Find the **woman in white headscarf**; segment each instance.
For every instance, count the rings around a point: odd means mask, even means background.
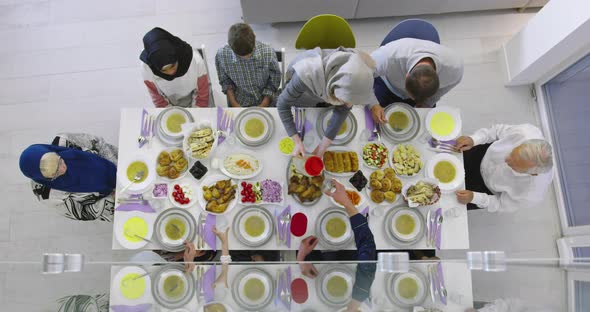
[[[353,105],[364,105],[377,102],[373,90],[373,75],[375,68],[375,62],[368,54],[356,50],[341,47],[337,49],[325,50],[318,48],[301,53],[291,63],[287,71],[288,82],[277,101],[277,109],[282,122],[289,136],[293,138],[296,144],[293,155],[301,155],[305,153],[301,139],[297,131],[291,110],[292,107],[314,107],[319,103],[327,103],[335,106],[334,111],[323,139],[314,151],[314,154],[321,157],[331,143],[351,109]]]

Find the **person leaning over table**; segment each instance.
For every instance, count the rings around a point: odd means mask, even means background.
[[[46,205],[56,209],[66,217],[75,220],[85,221],[98,220],[111,222],[113,218],[114,208],[114,191],[116,184],[117,147],[107,143],[103,138],[87,134],[75,133],[63,133],[56,136],[50,145],[44,144],[34,144],[25,149],[21,154],[19,161],[19,166],[22,173],[31,180],[32,191],[39,201]]]
[[[336,49],[323,50],[318,48],[301,53],[290,64],[287,71],[287,85],[280,95],[277,102],[277,108],[281,121],[287,132],[295,141],[294,155],[305,155],[303,144],[297,131],[291,110],[292,107],[314,107],[319,103],[326,102],[334,106],[334,111],[323,139],[314,151],[314,154],[321,157],[335,137],[350,111],[353,105],[362,105],[377,102],[372,90],[375,63],[368,54],[357,50],[340,47]]]
[[[184,107],[208,107],[209,101],[209,80],[205,64],[199,53],[195,53],[190,45],[161,28],[157,27],[148,32],[143,38],[144,49],[139,57],[142,62],[142,76],[155,107],[179,106]]]
[[[215,59],[215,63],[222,92],[226,94],[229,107],[250,107],[254,106],[263,107],[273,106],[281,79],[281,73],[275,52],[270,45],[258,41],[251,27],[244,23],[238,23],[231,26],[228,33],[228,44],[218,50]]]
[[[520,207],[527,208],[543,200],[553,178],[553,161],[551,144],[545,141],[541,132],[538,128],[530,124],[514,125],[505,125],[499,124],[488,128],[482,128],[470,136],[463,136],[457,139],[456,147],[464,153],[465,180],[467,190],[456,191],[457,200],[463,204],[468,204],[468,209],[486,208],[489,212],[511,212]]]
[[[375,121],[381,123],[385,123],[384,107],[396,102],[403,102],[415,107],[434,107],[441,97],[457,85],[461,81],[463,74],[463,61],[455,52],[435,42],[410,38],[403,38],[391,42],[375,50],[371,55],[377,64],[375,73],[374,86],[374,91],[379,104],[372,103],[370,107]]]

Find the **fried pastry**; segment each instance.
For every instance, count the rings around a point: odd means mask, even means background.
[[[173,161],[177,161],[182,158],[183,158],[183,151],[180,149],[175,149],[170,152],[170,157],[172,160]]]
[[[376,203],[379,204],[383,202],[385,198],[384,195],[384,193],[378,190],[372,190],[370,194],[371,200]]]
[[[158,156],[158,164],[165,166],[169,165],[171,162],[172,161],[169,153],[165,151],[162,151]]]
[[[359,169],[359,163],[357,154],[354,152],[348,152],[351,162],[351,171],[354,172],[358,171]]]
[[[348,153],[347,152],[345,153],[341,153],[343,161],[343,172],[348,172],[352,171],[352,169],[350,157]]]

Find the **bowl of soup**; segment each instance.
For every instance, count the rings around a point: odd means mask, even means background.
[[[184,265],[175,264],[166,266],[156,273],[152,287],[152,294],[156,300],[163,308],[172,309],[178,308],[184,306],[191,300],[194,295],[195,289],[195,281],[192,274],[184,274]]]
[[[139,154],[128,158],[121,160],[117,172],[118,181],[119,183],[118,188],[121,189],[129,184],[131,184],[128,188],[127,193],[134,193],[143,192],[149,189],[149,187],[155,178],[156,174],[154,166],[154,162],[148,155]],[[144,174],[137,180],[133,179],[140,173]]]
[[[170,208],[161,212],[158,216],[155,223],[156,240],[163,250],[174,252],[182,251],[185,249],[184,242],[187,241],[194,241],[196,234],[196,221],[193,215],[185,209],[179,208]]]
[[[398,239],[404,241],[411,241],[415,240],[417,236],[421,231],[422,224],[420,221],[417,210],[406,209],[400,210],[392,215],[391,230],[393,235]]]
[[[438,181],[438,185],[442,192],[451,192],[457,189],[463,185],[465,176],[464,166],[457,156],[445,153],[439,153],[430,159],[427,165],[426,172],[427,177]]]
[[[354,273],[351,268],[345,265],[332,265],[322,268],[316,280],[316,288],[318,291],[318,295],[322,301],[330,306],[335,307],[344,306],[350,301],[354,285]]]
[[[426,129],[433,138],[444,141],[452,140],[458,137],[461,131],[462,123],[459,111],[456,108],[447,106],[440,106],[430,110],[426,117],[425,122]]]
[[[183,132],[182,125],[186,123],[191,123],[192,119],[189,112],[184,109],[174,107],[164,112],[160,120],[160,128],[166,135],[170,137],[175,138],[183,136]]]
[[[334,249],[341,248],[349,244],[353,237],[352,230],[349,219],[343,209],[339,208],[329,208],[320,213],[316,222],[316,233],[318,233],[319,242],[325,247],[329,249]]]
[[[254,310],[262,310],[272,302],[273,296],[273,291],[275,290],[272,277],[264,270],[256,268],[244,269],[232,282],[232,293],[235,301],[242,309],[251,311]]]
[[[416,269],[411,269],[410,271],[403,273],[392,275],[386,282],[386,291],[391,300],[397,305],[404,308],[420,305],[426,298],[428,292],[426,287],[428,286],[424,274]]]
[[[274,231],[274,219],[271,213],[265,208],[261,206],[246,206],[238,212],[238,213],[234,218],[233,226],[234,234],[239,241],[251,247],[257,247],[266,243],[271,237]]]

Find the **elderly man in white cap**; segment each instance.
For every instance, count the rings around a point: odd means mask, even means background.
[[[512,212],[519,208],[531,207],[542,200],[553,178],[553,161],[551,144],[545,141],[541,132],[538,128],[530,124],[516,125],[499,125],[488,128],[482,128],[470,136],[463,136],[457,139],[457,148],[464,152],[466,179],[466,190],[460,190],[456,192],[457,200],[463,204],[468,204],[468,209],[486,209],[490,212]]]

